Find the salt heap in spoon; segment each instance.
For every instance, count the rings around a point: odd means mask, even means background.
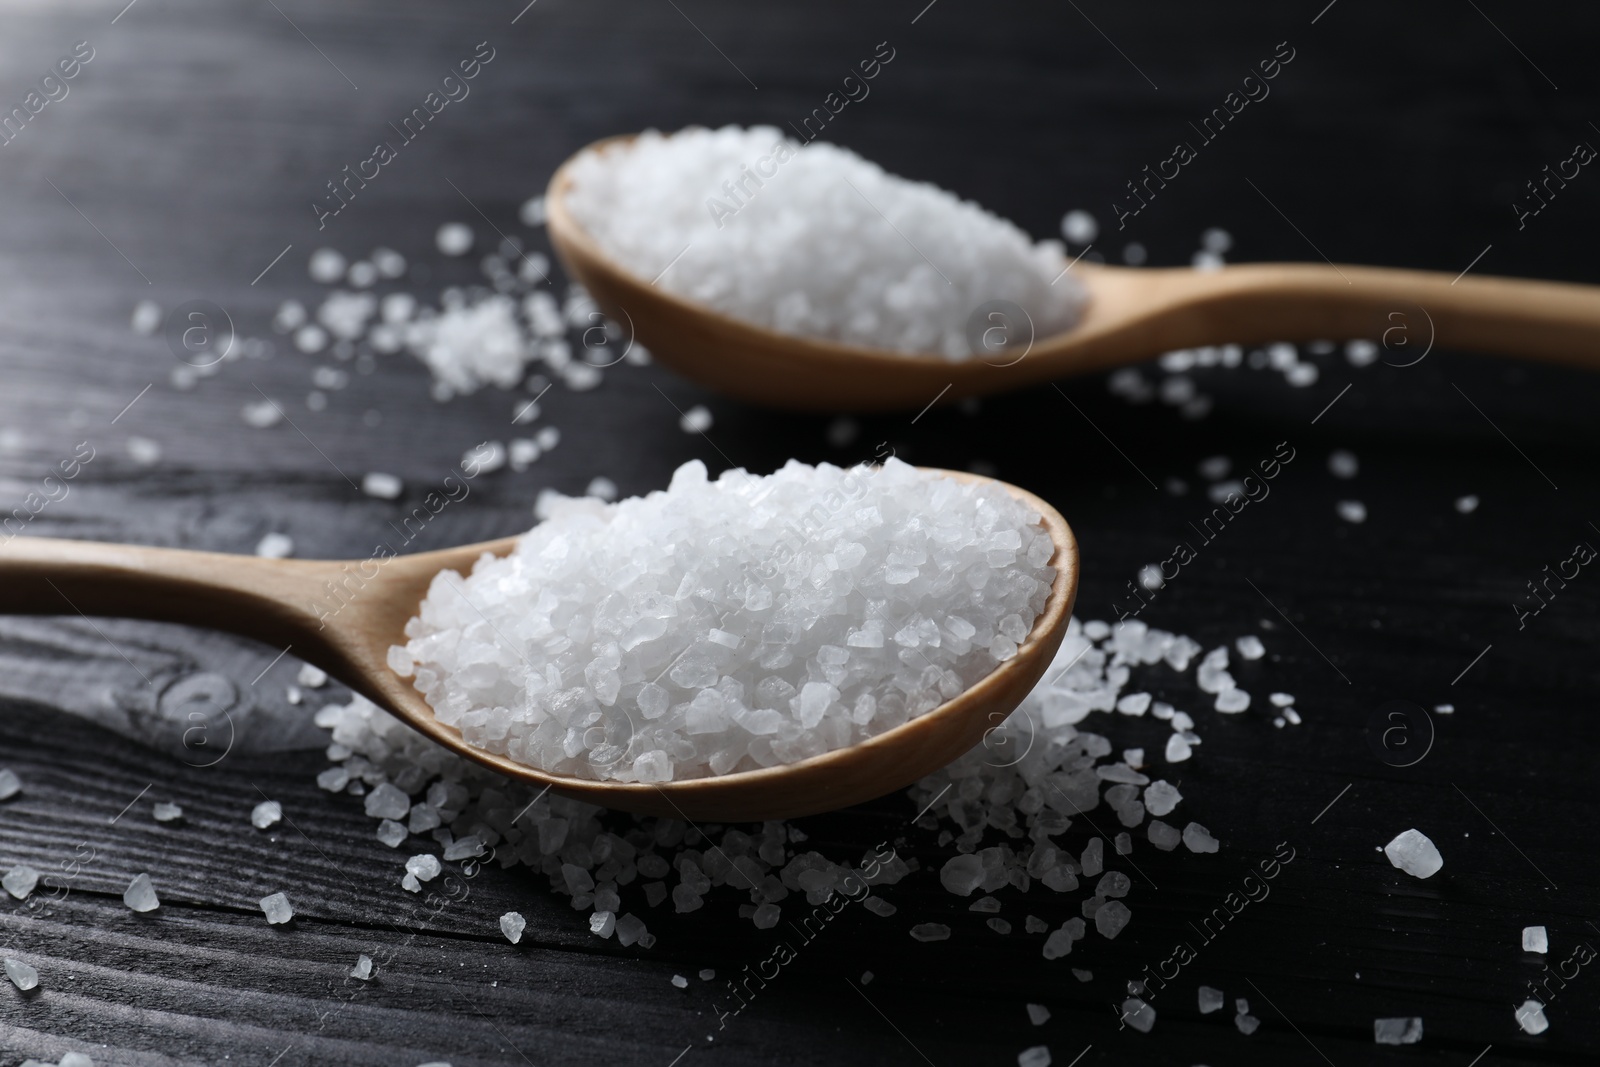
[[[957,696],[1017,652],[1047,600],[1054,577],[1052,540],[1035,512],[994,483],[965,483],[892,459],[880,468],[788,465],[769,477],[731,470],[712,482],[698,460],[678,468],[668,490],[610,505],[591,499],[565,500],[506,557],[482,557],[468,578],[442,571],[406,629],[408,644],[390,649],[390,666],[415,683],[442,722],[458,728],[468,743],[554,773],[597,779],[656,782],[724,774],[792,762],[850,745],[903,723]]]
[[[719,311],[782,332],[911,353],[931,353],[958,361],[974,357],[968,322],[989,301],[1007,300],[1024,309],[1037,337],[1069,329],[1076,321],[1085,293],[1070,274],[1059,241],[1034,242],[1014,224],[929,183],[903,179],[841,147],[819,142],[802,145],[771,127],[691,128],[669,136],[650,130],[627,143],[583,153],[574,161],[565,202],[575,220],[604,250],[636,275]],[[979,316],[980,347],[982,330],[996,324]]]

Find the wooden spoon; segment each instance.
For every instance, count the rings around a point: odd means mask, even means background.
[[[601,307],[664,364],[709,388],[738,399],[778,408],[826,412],[918,410],[933,402],[995,392],[1140,361],[1167,351],[1208,345],[1365,338],[1386,340],[1392,363],[1412,363],[1434,344],[1443,348],[1530,356],[1593,367],[1600,347],[1600,286],[1328,264],[1269,264],[1229,266],[1213,271],[1121,268],[1078,262],[1070,272],[1090,293],[1083,319],[1073,330],[1032,339],[1029,324],[979,317],[981,329],[995,324],[1009,331],[1010,343],[991,355],[960,362],[783,334],[730,316],[665,290],[611,259],[567,211],[564,200],[573,182],[571,158],[553,175],[546,197],[549,236],[568,273],[583,284]],[[582,151],[610,151],[632,138],[600,141]]]
[[[799,816],[849,806],[908,785],[966,752],[1005,719],[1040,679],[1063,639],[1078,585],[1078,552],[1072,532],[1058,511],[1032,493],[996,482],[1040,514],[1056,548],[1051,561],[1058,573],[1045,607],[1018,653],[961,695],[922,716],[851,747],[785,765],[716,777],[652,784],[608,782],[550,774],[469,745],[454,728],[441,723],[416,689],[386,665],[389,646],[405,643],[404,630],[436,574],[445,569],[467,572],[484,553],[507,554],[517,540],[509,538],[440,551],[362,561],[273,560],[213,553],[26,537],[0,545],[0,613],[131,617],[211,627],[250,637],[312,662],[439,744],[505,775],[602,806],[696,820],[745,821]],[[971,474],[939,471],[961,481],[988,481]]]

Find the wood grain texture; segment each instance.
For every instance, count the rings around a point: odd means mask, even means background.
[[[1472,1063],[1588,1063],[1600,1037],[1592,964],[1550,1006],[1550,1032],[1523,1036],[1511,1015],[1540,967],[1519,948],[1521,926],[1549,925],[1555,965],[1600,921],[1592,764],[1600,614],[1585,575],[1519,631],[1511,602],[1592,531],[1600,452],[1592,375],[1440,350],[1412,368],[1317,357],[1321,379],[1295,390],[1270,371],[1198,369],[1188,375],[1214,409],[1196,421],[1163,404],[1127,405],[1094,377],[910,416],[861,417],[853,443],[830,444],[828,418],[776,413],[716,398],[660,367],[618,367],[590,394],[555,388],[539,402],[563,443],[526,473],[483,479],[406,548],[418,551],[507,537],[527,527],[540,488],[577,492],[600,473],[631,494],[661,487],[686,459],[767,471],[791,457],[852,463],[888,445],[909,462],[960,470],[978,461],[1055,505],[1071,523],[1084,557],[1078,614],[1107,618],[1142,565],[1165,559],[1211,509],[1194,464],[1219,453],[1246,468],[1287,440],[1298,454],[1280,479],[1157,595],[1141,617],[1214,646],[1255,629],[1270,655],[1235,672],[1252,693],[1295,692],[1306,725],[1277,731],[1261,709],[1215,723],[1188,682],[1151,688],[1201,720],[1206,744],[1180,775],[1185,812],[1223,840],[1217,856],[1158,853],[1138,840],[1128,930],[1045,962],[1038,936],[994,934],[926,869],[881,893],[900,910],[885,920],[852,905],[723,1030],[724,979],[768,958],[785,931],[755,932],[724,893],[687,916],[644,908],[657,947],[620,952],[529,873],[484,869],[446,909],[419,908],[357,799],[318,791],[319,732],[283,697],[298,664],[275,648],[163,624],[0,618],[0,759],[26,786],[0,809],[0,868],[28,861],[69,890],[46,916],[0,898],[1,948],[39,966],[42,990],[27,997],[0,986],[0,1064],[84,1049],[103,1064],[668,1064],[1007,1063],[1043,1042],[1057,1063],[1194,1063]],[[6,8],[0,102],[14,102],[77,39],[93,42],[94,62],[0,154],[9,199],[0,222],[0,513],[87,439],[97,455],[29,534],[247,553],[267,530],[292,533],[302,558],[361,558],[479,440],[510,438],[514,396],[491,389],[435,405],[420,364],[395,356],[306,411],[312,366],[265,325],[281,299],[317,299],[304,258],[323,243],[357,256],[382,243],[429,267],[419,293],[476,280],[477,264],[430,251],[440,222],[491,223],[549,251],[515,211],[577,147],[618,132],[729,122],[785,124],[809,113],[880,40],[898,56],[826,134],[897,172],[938,182],[1048,236],[1071,206],[1095,211],[1108,260],[1137,240],[1158,266],[1184,266],[1204,226],[1227,227],[1237,260],[1315,260],[1461,272],[1600,282],[1582,237],[1600,226],[1593,175],[1583,173],[1519,230],[1512,202],[1592,131],[1594,14],[1585,6],[1418,5],[1233,3],[1150,13],[1106,5],[737,5],[540,1],[512,25],[522,3],[212,4],[143,0],[130,9],[80,1]],[[178,392],[166,341],[127,330],[133,301],[148,295],[166,307],[205,297],[277,348]],[[319,233],[309,201],[484,39],[499,51],[472,88]],[[1283,841],[1297,858],[1157,999],[1153,1033],[1117,1032],[1114,1002]],[[1109,205],[1286,38],[1298,57],[1158,199],[1118,231]],[[798,822],[820,852],[851,859],[884,839],[929,869],[948,858],[904,796]],[[178,743],[160,696],[196,674],[233,683],[234,747],[212,768]],[[1422,763],[1395,769],[1374,758],[1365,734],[1372,710],[1391,698],[1455,705]],[[1431,834],[1447,865],[1427,883],[1401,876],[1374,850],[1411,825]],[[1194,1006],[1199,983],[1248,998],[1263,1027],[1249,1039]],[[1002,891],[1002,917],[1077,915],[1079,895]],[[1373,1017],[1423,1016],[1424,1043],[1400,1050],[1371,1043]],[[393,504],[362,496],[352,483],[373,469],[404,477],[408,494]],[[138,917],[119,898],[140,871],[154,874],[164,907]],[[266,392],[298,425],[254,431],[238,415]],[[1158,752],[1164,725],[1116,720],[1114,741]],[[266,927],[255,902],[283,889],[300,914],[288,928]],[[262,835],[247,820],[264,793],[293,819]],[[701,402],[716,416],[706,436],[681,434],[678,412]],[[143,469],[125,454],[130,434],[159,441],[164,459]],[[495,922],[513,907],[530,921],[522,945],[505,944]],[[346,980],[357,953],[390,959],[371,985]],[[1361,456],[1354,482],[1325,472],[1332,448]],[[951,940],[921,945],[907,930],[925,920],[948,923]],[[184,824],[155,825],[154,800],[181,802]],[[1365,502],[1365,524],[1335,518],[1342,499]],[[1051,1021],[1030,1027],[1024,1003],[1049,1005]]]

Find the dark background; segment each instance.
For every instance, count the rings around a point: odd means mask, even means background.
[[[617,367],[594,393],[554,388],[541,404],[563,444],[525,474],[498,474],[429,529],[427,548],[519,532],[541,487],[576,492],[603,473],[629,494],[656,488],[687,458],[766,471],[786,459],[859,461],[885,441],[913,462],[961,469],[977,461],[1052,501],[1076,528],[1085,561],[1078,615],[1099,618],[1141,565],[1165,557],[1206,505],[1194,464],[1220,453],[1244,467],[1289,440],[1299,456],[1281,479],[1144,612],[1146,622],[1214,644],[1259,631],[1270,657],[1236,671],[1256,706],[1221,723],[1187,683],[1155,689],[1199,719],[1206,745],[1180,770],[1185,809],[1223,840],[1217,856],[1154,852],[1137,834],[1133,923],[1114,944],[1092,935],[1067,960],[1044,961],[1022,915],[1062,922],[1077,898],[999,893],[1017,932],[995,936],[926,870],[883,892],[901,911],[887,920],[851,908],[725,1030],[715,1028],[720,980],[771,951],[724,890],[691,916],[645,911],[658,945],[621,951],[525,871],[484,871],[466,901],[420,922],[358,800],[317,790],[324,740],[302,708],[282,703],[296,666],[255,645],[173,627],[83,620],[0,620],[0,763],[22,776],[26,792],[0,806],[0,869],[25,860],[48,874],[90,854],[48,915],[3,898],[3,948],[41,970],[38,994],[0,987],[0,1061],[87,1051],[98,1063],[385,1064],[1012,1063],[1024,1047],[1048,1043],[1056,1063],[1579,1063],[1600,1043],[1600,976],[1591,964],[1549,1005],[1550,1031],[1526,1037],[1512,1016],[1541,964],[1519,950],[1523,925],[1549,926],[1552,966],[1599,937],[1594,788],[1597,579],[1585,572],[1519,632],[1512,600],[1595,532],[1597,379],[1572,370],[1439,352],[1406,369],[1320,355],[1320,381],[1296,390],[1271,370],[1195,371],[1215,410],[1200,421],[1112,396],[1098,376],[1044,387],[959,409],[865,419],[852,446],[831,447],[825,420],[724,403],[658,367]],[[1542,168],[1599,139],[1592,6],[1477,2],[1180,5],[904,3],[535,2],[443,3],[70,2],[0,8],[0,101],[7,109],[79,39],[97,56],[0,156],[0,483],[8,510],[83,439],[98,457],[29,533],[248,552],[267,529],[290,532],[302,557],[362,557],[399,506],[359,495],[343,476],[383,469],[427,485],[478,440],[509,438],[511,398],[494,390],[435,405],[420,363],[394,355],[311,413],[301,401],[317,359],[291,351],[231,364],[190,393],[170,387],[171,351],[127,328],[134,301],[213,300],[256,337],[283,298],[319,299],[305,257],[325,243],[356,257],[383,243],[432,269],[421,298],[478,273],[431,250],[440,222],[492,223],[545,248],[515,215],[561,160],[590,140],[647,126],[798,121],[884,40],[897,57],[826,134],[899,173],[936,182],[1050,237],[1068,208],[1093,210],[1108,259],[1136,239],[1159,265],[1186,264],[1208,225],[1231,231],[1234,260],[1322,260],[1425,268],[1478,273],[1599,282],[1600,178],[1586,170],[1520,232],[1511,203]],[[1153,1033],[1116,1032],[1123,989],[1283,840],[1297,859],[1156,1003]],[[484,39],[497,51],[465,102],[452,105],[320,235],[308,203]],[[1110,202],[1285,40],[1295,61],[1124,233],[1115,233]],[[162,686],[201,670],[227,675],[239,689],[237,745],[208,769],[153,723]],[[887,835],[935,870],[945,856],[898,794],[860,809],[801,821],[816,847],[847,862]],[[1397,769],[1375,757],[1365,727],[1390,699],[1454,704],[1425,760]],[[1438,842],[1446,867],[1428,882],[1407,878],[1374,850],[1412,825]],[[1372,1044],[1374,1017],[1421,1015],[1424,1041],[1399,1050]],[[302,429],[246,427],[238,411],[267,392]],[[119,896],[136,872],[155,875],[163,908],[135,916]],[[1117,744],[1160,745],[1164,724],[1098,718]],[[356,953],[400,952],[378,981],[354,988],[344,977]],[[300,911],[291,928],[267,927],[254,901],[282,887]],[[1273,730],[1264,696],[1296,692],[1304,727]],[[266,836],[246,823],[263,794],[281,800],[290,819]],[[707,437],[681,433],[676,409],[702,401],[717,417]],[[1334,447],[1360,455],[1359,478],[1337,482],[1324,465]],[[158,440],[165,454],[148,470],[126,456],[130,434]],[[1226,990],[1230,1009],[1201,1018],[1193,994],[1202,982]],[[530,919],[520,947],[501,939],[495,920],[513,907]],[[949,923],[951,941],[921,945],[906,930],[922,920]],[[1230,1025],[1236,995],[1263,1021],[1251,1038]],[[185,824],[155,825],[151,801],[182,802]],[[1364,525],[1335,517],[1341,498],[1367,504]],[[1025,1001],[1055,1013],[1030,1027]]]

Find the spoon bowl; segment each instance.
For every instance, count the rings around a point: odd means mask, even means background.
[[[1367,338],[1384,341],[1387,362],[1408,365],[1433,347],[1524,355],[1592,366],[1600,365],[1600,286],[1328,264],[1254,264],[1210,270],[1117,268],[1078,260],[1067,269],[1089,292],[1083,316],[1074,329],[1036,338],[1025,321],[1004,323],[1008,343],[993,352],[960,361],[781,333],[677,295],[613,259],[571,215],[565,200],[574,183],[574,155],[554,174],[547,191],[547,230],[568,275],[582,283],[603,311],[666,366],[724,395],[769,407],[818,412],[918,411],[937,399],[942,403],[1136,362],[1168,351],[1209,345]],[[597,142],[578,153],[619,151],[633,138],[627,135]]]
[[[467,572],[484,554],[503,555],[515,548],[516,537],[432,552],[349,561],[274,560],[214,553],[26,537],[0,545],[0,613],[132,617],[207,626],[251,637],[314,664],[437,743],[507,776],[603,807],[695,820],[748,821],[799,816],[848,806],[901,788],[957,758],[997,727],[1037,683],[1062,641],[1077,588],[1079,565],[1076,541],[1058,511],[1032,494],[1004,483],[996,483],[1038,513],[1056,548],[1050,562],[1058,572],[1044,608],[1017,654],[946,704],[860,743],[790,764],[720,776],[653,784],[614,782],[552,774],[467,744],[456,729],[439,721],[415,687],[387,666],[388,649],[405,641],[404,631],[438,572]],[[973,474],[939,471],[962,482],[987,481]]]

